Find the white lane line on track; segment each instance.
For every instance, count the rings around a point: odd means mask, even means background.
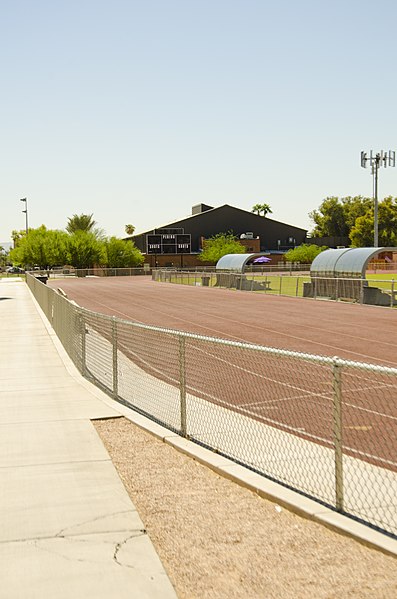
[[[262,414],[255,413],[255,411],[247,409],[243,406],[233,405],[217,397],[198,389],[189,386],[189,393],[197,393],[198,397],[205,397],[213,403],[230,410],[231,406],[239,413],[246,416],[255,418],[266,424],[275,425],[280,428],[293,434],[303,434],[308,438],[316,442],[319,441],[327,446],[330,444],[330,440],[304,430],[300,427],[294,427],[274,419],[268,417]],[[355,455],[376,460],[394,467],[397,463],[393,461],[347,446],[344,449]],[[174,382],[179,386],[179,382],[160,371],[154,368],[144,360],[132,352],[127,352],[137,356],[141,362],[146,364],[151,370],[156,371],[164,377]]]
[[[309,400],[311,395],[312,398],[317,398],[329,399],[329,394],[325,393],[321,393],[311,392],[301,387],[280,381],[245,369],[237,365],[232,366],[247,373],[264,379],[269,381],[298,391],[305,394],[306,399]],[[397,420],[397,418],[393,416],[380,412],[361,407],[355,404],[349,404],[345,404],[352,408],[378,416],[393,420]],[[232,364],[214,354],[210,354],[201,349],[196,347],[195,349],[211,356],[212,358],[230,365]],[[103,305],[104,307],[109,308],[109,306],[100,302],[96,302],[100,305]],[[142,324],[147,324],[141,321],[134,320]],[[117,310],[114,310],[121,314],[127,315]],[[365,388],[362,390],[369,390],[369,388]]]
[[[208,326],[200,325],[199,323],[182,318],[175,315],[170,315],[169,313],[162,311],[157,308],[152,308],[144,304],[137,304],[133,303],[146,311],[151,311],[182,322],[182,323],[189,324],[202,329],[205,331],[212,331],[219,334],[222,338],[226,337],[230,339],[242,342],[246,342],[247,340],[241,337],[225,333],[224,331],[218,330]],[[106,304],[95,299],[95,304],[96,304],[111,311],[125,317],[130,321],[145,325],[156,326],[152,324],[132,317],[131,314],[126,313],[117,309],[111,304]],[[83,299],[85,296],[88,302],[92,301],[91,296],[87,297],[82,294]]]
[[[255,325],[233,319],[219,315],[210,313],[200,310],[195,309],[195,314],[201,314],[204,316],[223,320],[254,329],[257,329],[261,331],[267,331],[271,333],[281,334],[292,338],[301,339],[327,347],[332,347],[336,349],[343,349],[309,339],[304,337],[294,336],[287,333],[283,333],[276,329]],[[342,331],[338,331],[338,335],[350,338],[358,339],[367,343],[373,343],[374,340],[359,336],[356,333],[352,334],[346,333]],[[320,327],[316,327],[309,324],[305,324],[305,328],[326,333],[327,334],[334,334],[335,330]],[[395,343],[386,341],[377,340],[376,343],[388,347],[395,348]],[[246,340],[235,336],[235,338],[242,341]],[[181,309],[185,309],[186,305],[182,304]],[[184,321],[185,320],[178,317],[174,318]],[[187,320],[185,321],[190,323],[192,322]],[[366,355],[357,353],[357,355]]]
[[[338,346],[331,345],[331,344],[313,340],[308,338],[283,332],[273,328],[265,327],[258,327],[258,326],[225,317],[211,315],[209,316],[213,317],[240,325],[247,328],[247,327],[274,334],[280,335],[284,337],[308,343],[335,350],[335,352],[343,352],[364,358],[371,361],[375,360],[383,362],[382,360],[366,354],[342,348]],[[375,341],[358,337],[344,333],[339,333],[349,338],[359,339],[368,343],[373,343]],[[308,326],[307,328],[318,331],[322,331],[325,333],[332,334],[333,332],[326,329]],[[376,341],[375,343],[383,344],[395,348],[395,344],[381,341]],[[208,315],[204,312],[196,311],[199,314]],[[246,340],[237,337],[235,338],[245,342]],[[397,365],[397,362],[392,361],[389,363]]]
[[[341,347],[324,343],[288,333],[269,328],[264,328],[224,317],[196,310],[195,313],[216,318],[251,328],[258,329],[302,342],[307,343],[334,350],[335,353],[346,353],[354,356],[359,357],[365,361],[385,363],[384,360],[362,353],[342,348]],[[157,308],[152,308],[146,304],[137,304],[135,297],[134,304],[146,311],[150,311],[181,322],[187,325],[191,325],[217,334],[221,337],[243,342],[247,342],[247,338],[242,337],[227,333],[209,326],[205,326],[193,321],[174,315],[168,313]],[[130,314],[124,312],[114,308],[112,304],[107,304],[95,300],[95,303],[134,322],[141,324],[148,324],[147,322],[133,318]],[[93,296],[80,294],[89,301]],[[397,362],[392,361],[388,361],[388,365],[397,365]],[[319,328],[311,327],[315,330],[324,330]],[[371,343],[375,343],[362,338],[359,338]]]
[[[334,350],[334,354],[343,353],[349,354],[355,357],[360,357],[363,361],[378,362],[384,364],[384,360],[363,353],[342,348],[341,347],[295,335],[267,327],[262,327],[224,317],[217,315],[209,314],[203,311],[195,310],[196,314],[200,314],[207,317],[216,318],[228,322],[232,322],[246,328],[257,329],[261,331],[282,336],[287,338],[325,348]],[[209,325],[205,326],[198,323],[166,312],[143,304],[138,304],[139,307],[165,316],[165,317],[174,319],[186,325],[192,325],[206,331],[210,331],[217,334],[221,337],[243,342],[247,342],[247,338],[238,336],[215,328]],[[133,319],[129,314],[115,309],[111,306],[97,302],[98,304],[117,313],[124,316],[128,319],[141,324],[148,324],[148,323],[137,319]],[[389,365],[397,365],[397,362],[392,361],[388,361]],[[361,338],[369,343],[375,343],[367,339]],[[315,327],[311,328],[315,330],[322,330]],[[344,334],[350,338],[354,336]],[[391,344],[394,348],[396,344]],[[328,333],[331,331],[324,330]],[[312,353],[316,353],[313,349]]]
[[[302,342],[320,346],[325,348],[334,350],[334,353],[348,353],[355,357],[359,357],[366,361],[376,361],[384,364],[383,360],[372,356],[325,343],[299,336],[281,332],[275,329],[265,328],[260,331],[265,331]],[[147,311],[149,310],[157,314],[161,314],[168,318],[171,318],[179,321],[186,325],[192,325],[201,329],[215,333],[220,337],[243,342],[249,342],[247,338],[228,333],[223,330],[219,330],[209,325],[205,326],[185,318],[179,317],[149,306],[140,305],[139,307],[143,308]],[[150,324],[144,321],[133,318],[128,314],[100,302],[95,302],[100,305],[131,320],[140,324]],[[237,324],[241,324],[243,327],[260,328],[253,325],[243,323],[218,316],[214,317]],[[389,364],[397,365],[397,362],[390,361]],[[206,312],[196,312],[207,316]]]
[[[212,360],[222,362],[234,368],[242,371],[252,376],[262,379],[281,386],[299,391],[304,394],[301,398],[305,397],[307,401],[311,400],[316,397],[317,401],[320,398],[329,400],[333,398],[329,393],[319,392],[313,392],[304,388],[260,374],[242,367],[237,364],[233,364],[217,355],[200,348],[195,347],[196,350],[206,354],[206,355],[211,357]],[[362,411],[391,420],[397,420],[397,417],[387,414],[359,406],[355,404],[343,402],[344,404],[357,410]],[[375,388],[383,388],[384,384],[379,387],[375,387],[363,388],[366,390],[372,390]],[[297,398],[287,398],[284,400],[293,400]]]

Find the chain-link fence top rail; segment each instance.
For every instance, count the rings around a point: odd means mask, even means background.
[[[154,268],[148,264],[141,267],[121,268],[105,268],[99,267],[80,269],[72,267],[56,267],[46,270],[41,270],[27,271],[31,274],[38,275],[36,274],[45,275],[50,278],[80,277],[104,277],[144,275],[151,275],[153,270],[157,270],[159,267]],[[310,272],[310,264],[306,265],[302,264],[280,264],[278,265],[260,265],[262,266],[249,265],[245,267],[245,272],[254,272],[258,273],[267,272],[284,272],[289,273],[297,271],[302,272]],[[182,271],[215,272],[216,266],[200,266],[194,267],[179,267],[173,266],[160,268]]]
[[[111,268],[99,267],[79,269],[72,267],[57,267],[50,269],[29,271],[29,274],[38,275],[44,275],[50,278],[55,278],[76,277],[80,278],[89,277],[103,277],[138,276],[151,274],[151,267],[149,266],[138,267],[116,268]]]
[[[268,477],[397,536],[397,471],[396,450],[397,428],[397,369],[231,341],[130,322],[90,311],[77,306],[55,291],[28,275],[28,284],[72,359],[82,374],[115,398],[176,432],[231,458]]]
[[[397,282],[393,279],[361,279],[312,277],[308,274],[295,276],[283,273],[246,272],[242,273],[197,271],[184,271],[168,269],[152,270],[152,280],[159,282],[165,282],[186,285],[214,287],[245,291],[260,292],[267,294],[345,301],[394,308],[397,304]]]

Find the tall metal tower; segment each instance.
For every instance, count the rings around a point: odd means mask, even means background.
[[[365,151],[361,151],[361,167],[366,168],[367,162],[371,167],[371,173],[373,176],[373,188],[374,210],[374,247],[379,247],[378,238],[378,169],[383,166],[386,168],[388,166],[395,167],[395,151],[388,150],[390,151],[388,153],[382,150],[374,155],[371,149],[369,157]]]

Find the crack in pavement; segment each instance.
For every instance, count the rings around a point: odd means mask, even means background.
[[[136,532],[140,534],[132,534],[130,535],[125,539],[123,541],[116,544],[115,549],[113,556],[113,560],[121,567],[133,568],[135,567],[128,564],[124,564],[119,561],[118,556],[119,552],[123,546],[127,544],[127,542],[134,538],[136,538],[140,536],[144,536],[148,533],[146,529],[142,529]]]
[[[57,533],[53,536],[63,538],[63,537],[76,535],[83,534],[78,532],[73,533],[73,530],[102,520],[106,520],[108,518],[112,518],[119,515],[128,514],[133,514],[137,511],[129,509],[130,510],[125,510],[108,514],[102,515],[95,518],[84,521],[77,524],[66,527],[62,529]],[[112,532],[106,530],[102,532]],[[85,533],[88,534],[93,534],[91,533]],[[70,531],[69,533],[66,531]]]
[[[43,545],[44,542],[50,540],[61,539],[67,542],[75,544],[90,544],[93,540],[74,537],[52,537],[46,539],[34,540],[33,544],[35,548],[43,552],[58,556],[70,562],[89,563],[103,563],[103,559],[91,559],[88,557],[79,557],[76,555],[67,555],[67,553],[60,550],[57,550],[53,547],[47,547]],[[143,529],[130,534],[122,541],[117,543],[113,552],[112,558],[118,566],[132,568],[135,567],[124,563],[123,565],[117,558],[117,554],[121,547],[131,539],[139,537],[147,532]],[[114,545],[114,541],[101,540],[101,545]]]

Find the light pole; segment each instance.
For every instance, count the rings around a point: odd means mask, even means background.
[[[366,152],[361,151],[361,167],[366,168],[368,162],[371,167],[371,173],[374,177],[373,188],[374,212],[374,247],[379,247],[378,240],[378,171],[381,166],[387,167],[388,166],[395,167],[395,151],[388,150],[389,152],[382,151],[375,154],[375,156],[371,149],[369,158]]]
[[[25,221],[26,231],[26,235],[28,235],[28,211],[27,198],[23,198],[19,200],[22,202],[25,202],[25,209],[21,211],[24,213],[25,213]]]

